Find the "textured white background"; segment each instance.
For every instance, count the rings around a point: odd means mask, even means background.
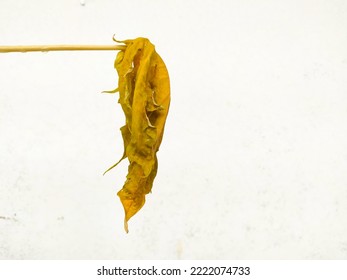
[[[149,37],[166,63],[171,77],[172,102],[159,157],[159,172],[145,206],[129,223],[130,234],[123,232],[123,210],[116,193],[123,185],[127,169],[127,162],[103,177],[102,172],[122,155],[122,141],[119,129],[125,121],[116,96],[100,94],[101,91],[116,88],[117,76],[113,68],[116,52],[89,52],[0,54],[0,259],[309,259],[347,259],[347,2],[343,0],[237,1],[170,1],[86,0],[84,5],[72,0],[49,1],[43,0],[0,0],[0,45],[33,44],[112,44],[112,34],[120,39]]]

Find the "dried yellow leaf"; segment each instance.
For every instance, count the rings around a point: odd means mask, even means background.
[[[123,187],[118,193],[125,211],[125,229],[128,233],[128,220],[140,210],[145,202],[145,195],[151,191],[154,179],[156,175],[158,164],[156,155],[162,140],[166,118],[168,113],[170,101],[170,84],[168,72],[164,63],[160,56],[156,53],[154,45],[146,38],[138,38],[133,40],[117,41],[125,44],[126,48],[118,53],[115,62],[115,67],[119,76],[118,89],[110,92],[119,91],[120,96],[119,100],[126,118],[126,124],[120,128],[124,144],[124,152],[122,158],[114,165],[108,169],[105,173],[114,167],[121,161],[127,157],[129,161],[127,179]]]

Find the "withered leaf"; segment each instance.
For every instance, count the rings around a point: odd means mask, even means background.
[[[115,62],[115,67],[119,75],[118,89],[109,92],[114,92],[119,91],[119,101],[125,114],[126,122],[121,129],[124,145],[124,152],[122,158],[114,165],[108,169],[105,173],[117,165],[123,159],[128,158],[129,162],[128,172],[126,181],[123,187],[118,193],[125,211],[125,229],[128,233],[128,220],[140,210],[145,203],[145,196],[151,191],[154,179],[157,172],[158,163],[156,155],[162,140],[166,118],[168,113],[170,101],[170,84],[168,72],[162,59],[157,53],[153,44],[147,38],[139,38],[132,40],[116,41],[125,44],[126,48],[118,53]]]

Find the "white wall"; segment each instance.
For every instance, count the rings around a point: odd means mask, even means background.
[[[127,162],[103,177],[102,173],[121,156],[123,147],[119,129],[123,124],[124,118],[116,96],[100,94],[101,90],[114,89],[117,83],[117,76],[113,68],[116,52],[89,52],[0,54],[0,259],[241,259],[330,259],[347,258],[347,16],[347,1],[325,1],[224,1],[220,0],[200,1],[137,1],[85,0],[85,7],[76,0],[47,1],[43,0],[0,0],[0,45],[39,44],[109,44],[114,33],[118,39],[149,37],[169,68],[172,87],[172,101],[163,142],[159,154],[159,168],[152,194],[148,195],[146,206],[129,222],[130,234],[123,232],[123,210],[116,193],[123,185],[127,169]]]

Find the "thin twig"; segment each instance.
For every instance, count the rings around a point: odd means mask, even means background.
[[[0,53],[19,52],[39,52],[60,51],[94,51],[117,50],[123,50],[127,47],[120,45],[32,45],[30,46],[0,46]]]

